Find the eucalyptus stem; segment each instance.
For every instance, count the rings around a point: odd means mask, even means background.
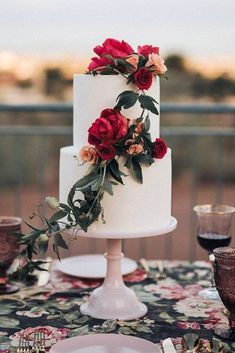
[[[144,108],[143,107],[142,112],[140,118],[142,121],[143,119],[143,117],[146,109]]]
[[[100,195],[103,190],[103,185],[105,180],[107,165],[108,164],[104,163],[103,172],[101,184],[98,192],[93,202],[92,203],[92,204],[86,215],[88,217],[95,205],[100,196]]]
[[[126,80],[129,78],[127,77],[119,71],[117,69],[113,68],[112,68],[114,72],[118,73],[120,75],[126,79]]]

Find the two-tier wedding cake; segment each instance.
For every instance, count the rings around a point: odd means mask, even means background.
[[[159,48],[148,45],[140,46],[136,52],[127,43],[108,38],[101,46],[97,46],[94,50],[97,56],[93,58],[88,69],[88,74],[74,75],[74,109],[73,132],[73,146],[61,148],[60,159],[60,203],[71,205],[81,222],[81,228],[87,231],[87,235],[110,237],[114,237],[120,234],[125,234],[130,237],[138,235],[155,235],[156,231],[168,226],[171,221],[171,151],[160,137],[159,103],[160,97],[160,77],[167,71],[163,60],[159,54]],[[71,223],[75,218],[70,217]]]

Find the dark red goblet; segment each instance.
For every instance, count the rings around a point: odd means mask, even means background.
[[[219,329],[215,330],[215,334],[221,338],[231,341],[235,341],[235,248],[226,247],[215,248],[214,252],[215,260],[213,265],[214,271],[214,275],[216,287],[219,293],[219,295],[224,305],[229,312],[228,320],[230,328],[228,329]]]
[[[17,233],[20,232],[22,220],[20,218],[16,217],[0,216],[0,294],[14,293],[14,292],[18,291],[18,286],[8,283],[7,269],[9,269],[17,255],[18,254],[19,246],[17,238]]]

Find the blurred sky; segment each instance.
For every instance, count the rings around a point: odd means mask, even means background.
[[[1,3],[0,14],[0,51],[12,51],[18,53],[50,56],[67,55],[74,55],[82,57],[91,56],[91,51],[94,46],[103,42],[105,38],[110,37],[127,40],[134,48],[139,44],[149,43],[161,46],[161,52],[165,55],[172,52],[182,53],[191,56],[235,56],[235,0],[6,0]]]

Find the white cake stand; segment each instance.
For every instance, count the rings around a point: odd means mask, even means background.
[[[94,318],[105,319],[131,320],[139,318],[143,316],[147,313],[147,306],[139,301],[134,291],[127,287],[124,283],[121,272],[121,259],[124,255],[121,251],[122,245],[122,239],[155,236],[171,232],[176,228],[177,220],[172,216],[170,223],[160,228],[151,230],[147,233],[129,234],[121,235],[118,231],[111,234],[109,236],[105,234],[90,233],[85,235],[86,237],[97,238],[107,238],[107,251],[104,255],[107,260],[107,274],[101,287],[95,289],[91,294],[89,299],[85,304],[81,305],[80,310],[82,314],[88,315]]]

